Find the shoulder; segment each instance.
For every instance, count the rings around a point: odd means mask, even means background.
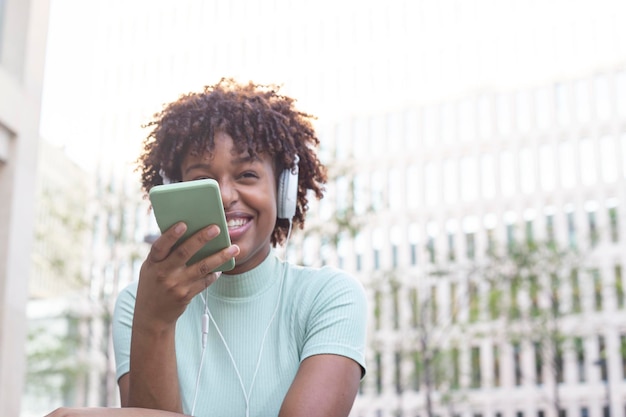
[[[118,316],[122,314],[131,314],[134,310],[135,303],[137,292],[138,284],[137,280],[129,284],[120,291],[117,297],[115,304],[114,314]]]
[[[288,279],[286,286],[290,292],[296,292],[303,300],[315,301],[319,302],[322,299],[334,298],[335,299],[350,299],[354,302],[365,302],[365,291],[361,282],[351,275],[340,269],[330,266],[318,267],[310,267],[288,264],[289,272],[287,275]]]

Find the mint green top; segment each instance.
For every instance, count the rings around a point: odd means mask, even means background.
[[[362,285],[346,273],[331,267],[313,268],[296,266],[280,260],[272,252],[257,268],[239,275],[223,275],[206,290],[209,309],[231,352],[248,395],[250,416],[276,416],[301,362],[307,357],[318,354],[337,354],[353,359],[365,370],[366,321],[367,317],[366,298]],[[237,373],[226,348],[215,327],[211,321],[195,409],[196,417],[220,417],[245,416],[245,397]],[[202,297],[197,295],[177,322],[176,331],[177,362],[184,412],[191,413],[202,352],[201,334],[204,305]],[[116,303],[113,322],[113,334],[118,378],[129,371],[131,328],[138,282],[134,282],[121,292]],[[261,348],[261,342],[270,323],[253,387],[250,391]],[[278,310],[272,320],[278,302]]]

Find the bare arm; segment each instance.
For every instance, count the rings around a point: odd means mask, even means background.
[[[303,361],[287,394],[280,410],[279,417],[347,417],[352,407],[359,387],[361,375],[361,367],[352,359],[342,356],[326,354],[311,356]]]
[[[46,417],[182,417],[185,415],[159,410],[132,408],[60,408],[45,416]]]
[[[219,275],[209,272],[237,254],[240,248],[232,246],[191,266],[186,266],[186,262],[207,242],[219,234],[218,226],[211,226],[198,232],[174,250],[172,248],[177,240],[185,231],[185,226],[181,223],[166,231],[153,245],[141,268],[133,319],[130,353],[130,372],[122,377],[119,385],[123,407],[138,407],[182,413],[182,403],[177,372],[175,344],[175,333],[176,321],[194,297],[217,279]]]

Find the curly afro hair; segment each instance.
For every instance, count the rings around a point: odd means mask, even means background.
[[[247,152],[252,158],[260,154],[269,154],[274,161],[276,173],[293,166],[297,154],[299,169],[297,207],[292,221],[294,226],[303,228],[308,207],[308,191],[312,192],[317,199],[321,199],[327,178],[326,169],[318,158],[316,152],[319,142],[312,124],[313,116],[294,109],[295,100],[278,94],[279,87],[274,85],[241,84],[232,79],[225,78],[215,85],[206,87],[200,92],[193,92],[183,95],[177,100],[164,106],[163,110],[155,114],[152,121],[144,126],[152,129],[143,144],[143,151],[138,159],[138,171],[140,171],[143,190],[147,193],[153,186],[163,184],[163,175],[175,182],[182,181],[181,164],[187,154],[200,154],[214,149],[214,134],[221,131],[232,137],[236,150],[242,153]],[[271,238],[272,245],[283,244],[289,231],[289,220],[277,219]]]

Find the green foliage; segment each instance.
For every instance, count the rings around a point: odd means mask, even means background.
[[[59,399],[68,404],[69,398],[75,389],[77,382],[87,374],[87,364],[79,359],[78,354],[82,341],[78,331],[78,320],[67,313],[55,319],[47,319],[45,323],[36,325],[28,331],[28,365],[26,375],[26,390],[36,396]],[[57,332],[51,330],[55,323],[64,325],[57,328]]]

